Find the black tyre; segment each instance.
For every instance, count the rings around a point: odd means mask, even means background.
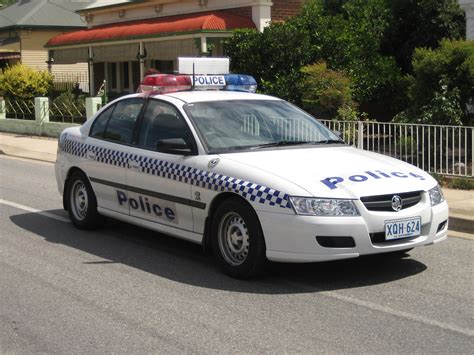
[[[257,216],[253,209],[239,199],[232,197],[221,204],[217,209],[212,222],[212,236],[211,241],[213,254],[218,264],[225,273],[234,278],[245,279],[259,275],[264,272],[267,263],[266,254],[266,248],[262,230]]]
[[[69,217],[75,226],[80,229],[94,229],[101,225],[103,221],[103,217],[97,212],[97,201],[95,195],[87,177],[81,171],[76,171],[69,177],[66,190]]]

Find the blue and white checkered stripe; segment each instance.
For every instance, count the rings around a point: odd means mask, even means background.
[[[129,160],[134,160],[138,162],[143,173],[149,174],[182,182],[191,184],[195,186],[217,191],[232,191],[251,201],[272,206],[278,206],[282,208],[291,208],[288,194],[282,192],[268,187],[243,180],[174,163],[138,155],[95,146],[87,144],[70,139],[66,139],[62,145],[62,150],[67,153],[80,157],[86,157],[87,151],[91,151],[95,153],[95,159],[99,162],[115,166],[126,167]]]

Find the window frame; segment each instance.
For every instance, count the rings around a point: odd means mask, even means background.
[[[138,147],[136,144],[136,140],[139,124],[139,123],[144,112],[144,110],[147,105],[147,99],[142,97],[127,97],[114,103],[105,110],[98,116],[94,120],[92,124],[88,134],[88,138],[96,139],[116,144],[133,147]],[[105,133],[109,125],[109,123],[115,111],[118,104],[128,100],[133,100],[138,99],[142,101],[142,105],[139,113],[133,125],[132,138],[130,143],[127,143],[109,139],[105,138]],[[101,137],[96,137],[90,135],[96,123],[98,118],[103,114],[112,107],[112,112],[111,112],[107,121]]]
[[[158,102],[165,105],[172,107],[176,112],[180,119],[185,123],[190,139],[190,147],[191,151],[190,155],[193,156],[199,155],[195,136],[194,135],[189,123],[182,114],[178,107],[170,102],[152,97],[146,98],[146,102],[142,109],[141,113],[137,120],[133,139],[134,147],[148,151],[163,154],[170,154],[176,156],[185,156],[181,154],[166,153],[158,151],[158,150],[145,147],[138,145],[138,141],[141,130],[144,126],[145,118],[145,114],[149,104],[154,101]]]

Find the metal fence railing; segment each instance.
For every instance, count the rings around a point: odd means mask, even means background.
[[[474,153],[474,127],[412,124],[368,122],[359,121],[355,122],[348,122],[321,120],[325,125],[334,131],[339,131],[346,142],[359,148],[391,156],[414,165],[430,173],[474,177],[473,167]]]
[[[31,120],[35,120],[35,107],[34,100],[32,99],[30,100],[5,100],[5,108],[6,118],[14,119]]]
[[[79,89],[85,92],[89,92],[89,78],[87,73],[54,73],[53,76],[53,87],[55,91],[63,92],[67,91],[71,91],[75,89]]]
[[[85,102],[79,101],[75,103],[74,102],[62,103],[55,103],[54,101],[50,101],[49,108],[49,121],[54,122],[72,123],[81,124],[86,121],[86,107]]]

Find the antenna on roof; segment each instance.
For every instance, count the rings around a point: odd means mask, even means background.
[[[192,77],[192,90],[196,89],[195,88],[195,62],[193,57]]]

